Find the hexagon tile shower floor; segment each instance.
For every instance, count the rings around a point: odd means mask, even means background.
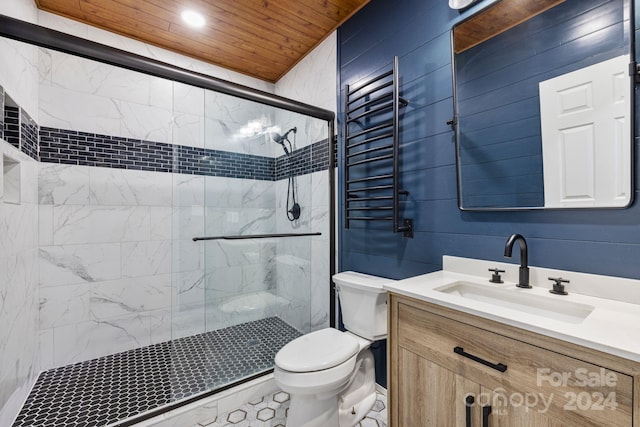
[[[92,427],[109,425],[173,403],[271,369],[275,355],[286,343],[302,334],[279,318],[271,317],[193,336],[182,338],[53,369],[41,373],[15,422],[13,427]]]

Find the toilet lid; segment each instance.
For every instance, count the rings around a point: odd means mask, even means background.
[[[327,328],[304,335],[288,343],[276,354],[275,363],[278,367],[291,372],[309,372],[322,370],[331,368],[344,362],[358,353],[360,347],[358,341],[353,337],[336,329],[331,328]]]

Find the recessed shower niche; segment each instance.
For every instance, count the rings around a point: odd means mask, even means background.
[[[20,204],[20,197],[20,162],[5,154],[2,155],[3,163],[2,173],[3,177],[2,184],[4,198],[3,199],[4,203]]]

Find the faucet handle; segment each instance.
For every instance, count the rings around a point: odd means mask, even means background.
[[[548,277],[548,280],[554,281],[553,287],[549,292],[554,294],[561,295],[568,295],[568,294],[565,290],[565,285],[562,283],[570,283],[570,281],[562,278],[562,277],[555,278],[551,277]]]
[[[506,271],[497,268],[493,268],[492,270],[491,268],[487,271],[493,272],[492,276],[490,280],[491,283],[504,283],[502,279],[501,278],[500,273],[504,273]]]

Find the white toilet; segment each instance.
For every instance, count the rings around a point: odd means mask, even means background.
[[[287,427],[353,427],[369,412],[375,401],[375,381],[374,358],[369,346],[374,341],[387,338],[387,317],[386,292],[381,286],[393,280],[349,271],[334,275],[333,280],[336,285],[341,305],[343,322],[348,332],[342,332],[333,328],[322,329],[302,336],[285,345],[276,355],[274,373],[276,384],[292,396],[286,423]]]

